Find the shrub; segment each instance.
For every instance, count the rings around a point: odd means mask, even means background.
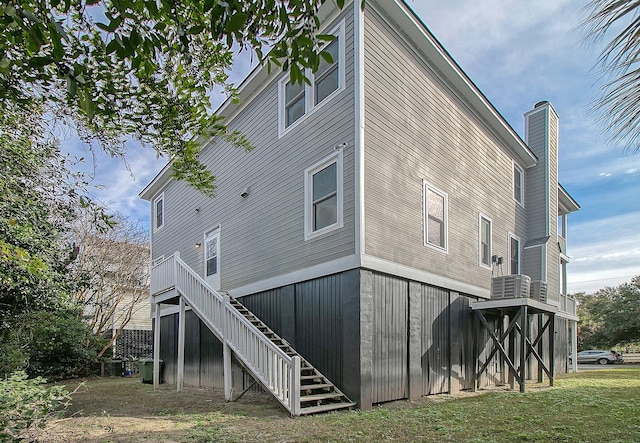
[[[105,340],[95,336],[88,325],[84,323],[78,310],[73,308],[65,308],[48,311],[39,311],[23,314],[0,332],[0,378],[19,370],[25,370],[30,377],[44,376],[51,380],[89,375],[94,371],[98,353],[104,345]]]
[[[29,328],[30,336],[28,348],[29,362],[27,369],[28,376],[45,376],[49,378],[69,378],[89,375],[96,364],[98,353],[104,344],[104,340],[94,335],[90,328],[82,320],[78,312],[74,308],[49,312],[43,311],[30,314],[24,324]]]
[[[17,371],[5,380],[0,381],[0,441],[17,442],[26,439],[30,441],[36,440],[39,432],[45,425],[47,420],[53,418],[57,415],[56,411],[65,406],[70,398],[69,393],[61,386],[46,387],[46,380],[40,377],[33,379],[28,379],[25,371]]]

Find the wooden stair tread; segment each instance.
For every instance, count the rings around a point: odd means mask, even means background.
[[[342,394],[337,392],[325,392],[327,393],[314,394],[301,396],[300,399],[301,403],[304,402],[322,400],[340,397],[342,396]]]
[[[320,375],[315,374],[313,375],[301,375],[301,380],[307,380],[320,379],[324,378]]]
[[[333,384],[327,383],[320,383],[322,384],[317,384],[301,385],[300,388],[301,392],[303,390],[322,389],[329,388],[333,388],[334,386]]]
[[[300,409],[300,415],[307,415],[317,413],[326,412],[348,408],[354,407],[356,403],[348,402],[343,402],[339,403],[333,403],[317,406],[312,406]]]

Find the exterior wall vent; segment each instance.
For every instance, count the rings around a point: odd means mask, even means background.
[[[520,274],[516,274],[512,275],[502,276],[492,278],[491,289],[491,299],[520,298],[525,297],[529,297],[530,291],[531,280],[529,276]]]

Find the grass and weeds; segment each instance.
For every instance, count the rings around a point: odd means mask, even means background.
[[[154,441],[177,442],[421,442],[599,442],[640,442],[640,421],[637,416],[640,403],[640,368],[616,367],[609,369],[560,376],[552,388],[532,384],[524,395],[516,391],[497,390],[471,395],[426,397],[417,402],[396,402],[376,407],[372,410],[335,413],[291,419],[265,395],[251,394],[234,403],[225,403],[219,391],[191,390],[178,394],[165,387],[158,391],[130,380],[114,379],[89,381],[86,392],[75,394],[68,418],[59,421],[52,426],[50,435],[59,437],[61,441],[130,442]],[[81,434],[72,430],[82,429]]]

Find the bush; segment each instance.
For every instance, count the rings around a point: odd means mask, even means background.
[[[48,312],[39,312],[29,315],[25,323],[30,330],[31,334],[28,347],[29,363],[26,370],[30,377],[45,376],[49,378],[70,378],[89,375],[96,363],[98,353],[102,348],[104,340],[94,335],[89,326],[84,323],[76,310],[71,309]]]
[[[40,429],[44,427],[47,420],[54,418],[60,408],[65,407],[70,397],[64,386],[57,386],[49,387],[45,386],[46,380],[40,377],[33,379],[28,379],[25,371],[17,371],[5,380],[0,381],[0,441],[17,442],[26,439],[30,441],[36,440]]]
[[[78,310],[71,308],[49,311],[38,311],[22,315],[0,334],[0,378],[17,371],[24,370],[31,377],[43,376],[52,379],[70,378],[89,375],[94,372],[98,354],[106,341],[95,336],[89,327],[83,322]]]

